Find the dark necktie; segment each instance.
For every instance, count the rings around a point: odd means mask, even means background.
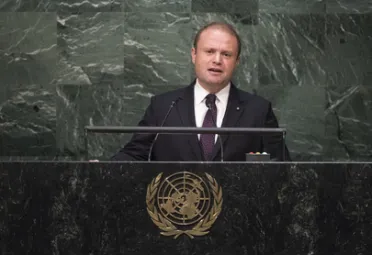
[[[206,101],[205,101],[208,108],[208,110],[206,114],[204,120],[202,128],[203,127],[216,127],[215,122],[216,124],[217,112],[217,108],[215,103],[216,97],[214,94],[210,94],[206,96]],[[215,134],[200,134],[200,139],[206,160],[211,160],[212,153],[215,141]]]

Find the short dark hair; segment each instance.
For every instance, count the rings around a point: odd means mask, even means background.
[[[194,41],[193,46],[196,50],[197,46],[197,44],[203,31],[211,27],[215,27],[223,30],[229,33],[234,36],[237,40],[238,44],[238,53],[237,58],[239,58],[241,51],[241,41],[240,37],[233,26],[230,24],[222,22],[212,22],[208,24],[199,29],[195,37]]]

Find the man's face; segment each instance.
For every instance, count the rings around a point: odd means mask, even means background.
[[[200,36],[196,48],[192,48],[192,60],[195,66],[195,72],[201,86],[210,91],[218,91],[225,87],[231,79],[234,70],[238,62],[237,53],[238,55],[238,42],[236,37],[219,28],[210,27],[203,31]]]

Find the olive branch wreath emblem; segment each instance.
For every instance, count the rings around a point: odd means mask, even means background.
[[[221,211],[223,202],[222,194],[222,190],[219,186],[215,179],[209,174],[205,173],[212,191],[214,200],[213,205],[206,217],[202,219],[193,227],[191,229],[183,230],[178,229],[174,224],[160,214],[155,206],[156,196],[162,175],[160,172],[152,181],[148,186],[147,191],[146,198],[147,210],[154,224],[162,230],[161,234],[165,236],[174,236],[174,239],[178,238],[180,235],[185,234],[192,239],[196,236],[203,236],[209,233],[209,230],[214,223],[218,217]]]

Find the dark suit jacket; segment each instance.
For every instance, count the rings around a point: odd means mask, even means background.
[[[222,124],[223,127],[265,127],[274,128],[278,127],[278,123],[271,106],[271,103],[260,97],[241,90],[237,88],[232,84],[229,95],[228,104]],[[173,101],[179,99],[177,103],[171,111],[164,125],[165,126],[172,126],[195,127],[194,102],[194,83],[184,88],[172,91],[152,97],[151,102],[138,126],[160,126]],[[224,161],[245,161],[245,154],[251,152],[265,152],[270,153],[273,160],[289,160],[289,154],[286,146],[284,151],[285,158],[283,159],[283,147],[281,135],[260,135],[249,134],[245,135],[221,135],[224,152]],[[196,134],[189,135],[177,134],[160,134],[157,139],[153,148],[151,160],[162,161],[203,161],[204,159],[200,143]],[[149,135],[145,134],[134,134],[131,140],[115,155],[110,159],[121,161],[144,160],[148,160],[149,149],[156,134]],[[217,141],[214,148],[213,155],[213,161],[221,161],[220,143]]]

